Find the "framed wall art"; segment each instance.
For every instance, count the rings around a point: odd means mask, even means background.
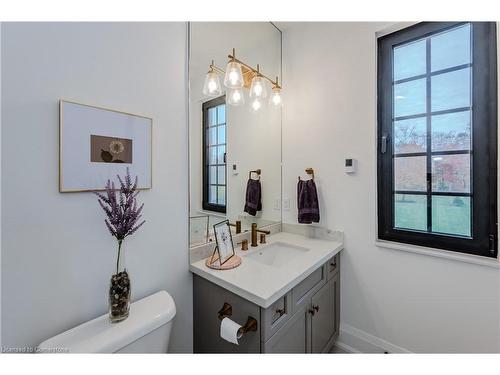
[[[131,176],[138,175],[139,189],[150,189],[152,185],[152,119],[146,117],[118,111],[64,100],[60,100],[60,123],[59,192],[74,192],[103,190],[108,179],[113,180],[117,174],[124,175],[128,166]]]

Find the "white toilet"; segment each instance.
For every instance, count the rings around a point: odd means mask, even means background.
[[[41,343],[38,348],[38,352],[45,353],[63,352],[74,353],[163,353],[167,352],[173,319],[176,313],[175,303],[170,295],[165,291],[160,291],[156,293],[131,304],[129,318],[119,323],[111,323],[107,314],[64,332]]]

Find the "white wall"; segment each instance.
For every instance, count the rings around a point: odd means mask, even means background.
[[[52,336],[106,312],[108,283],[116,256],[115,243],[104,228],[103,215],[93,195],[89,193],[58,194],[58,99],[65,98],[154,117],[153,134],[153,190],[140,192],[139,199],[145,203],[144,216],[148,223],[125,243],[129,271],[132,279],[133,299],[138,299],[163,288],[172,294],[178,308],[169,349],[174,352],[192,352],[192,282],[188,267],[187,93],[187,31],[185,23],[3,23],[2,28],[2,239],[2,338],[4,347],[32,346]]]
[[[378,23],[298,23],[286,25],[283,36],[285,103],[283,125],[283,172],[284,198],[291,197],[292,210],[283,212],[285,222],[296,223],[296,180],[305,167],[314,167],[320,196],[321,225],[345,231],[345,251],[342,256],[341,322],[344,327],[350,327],[404,349],[415,352],[500,352],[500,269],[375,247],[376,229],[376,193],[375,189],[376,163],[376,32],[389,25]],[[342,163],[347,156],[358,159],[358,171],[353,177],[345,174]]]

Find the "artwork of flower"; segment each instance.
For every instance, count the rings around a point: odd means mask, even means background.
[[[110,143],[109,148],[110,152],[115,155],[118,155],[122,153],[125,149],[125,147],[122,141],[116,140],[114,140]]]
[[[95,135],[91,135],[91,145],[90,156],[91,162],[112,163],[132,163],[132,140],[120,138],[110,137]]]

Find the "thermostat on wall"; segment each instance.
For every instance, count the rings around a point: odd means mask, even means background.
[[[351,174],[356,172],[356,159],[350,158],[346,158],[345,161],[345,169],[346,173]]]
[[[234,175],[238,175],[239,171],[238,172],[237,164],[232,164],[232,174]]]

